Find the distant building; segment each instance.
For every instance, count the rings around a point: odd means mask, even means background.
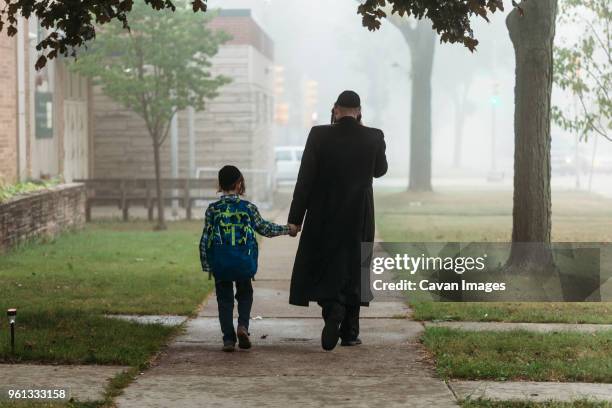
[[[35,71],[34,64],[38,56],[35,46],[43,32],[34,17],[29,20],[21,18],[19,22],[19,32],[13,37],[8,37],[4,29],[0,35],[0,129],[0,182],[9,183],[31,179],[60,177],[69,182],[76,178],[83,178],[89,176],[89,149],[88,106],[89,85],[88,81],[68,71],[61,59],[49,61],[46,67],[40,71]]]
[[[216,174],[216,169],[225,164],[235,164],[246,171],[248,192],[252,197],[262,199],[265,194],[269,193],[271,176],[274,169],[272,126],[274,115],[274,63],[273,42],[252,17],[250,9],[234,10],[222,10],[210,23],[210,28],[227,32],[233,38],[220,47],[218,54],[213,58],[211,71],[214,75],[221,74],[232,78],[232,82],[221,89],[218,97],[207,103],[205,111],[192,113],[185,111],[177,114],[176,127],[178,136],[176,161],[173,172],[172,141],[170,136],[162,147],[162,176],[194,177],[199,167],[202,175]],[[93,95],[93,122],[94,142],[93,177],[154,177],[154,167],[151,141],[142,119],[110,100],[97,88]]]

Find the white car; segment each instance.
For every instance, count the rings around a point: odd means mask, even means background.
[[[275,148],[276,174],[276,179],[279,181],[295,181],[297,178],[304,148],[303,146],[280,146]]]

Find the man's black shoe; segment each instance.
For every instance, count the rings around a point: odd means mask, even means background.
[[[328,351],[333,350],[336,346],[340,337],[339,332],[339,323],[330,319],[325,320],[325,325],[322,331],[321,340],[322,348]]]
[[[357,338],[353,340],[344,340],[344,338],[341,342],[341,346],[354,346],[361,345],[362,343],[362,341],[358,338]]]
[[[249,338],[249,334],[247,330],[244,326],[238,326],[237,331],[238,343],[240,348],[243,349],[250,349],[251,347],[251,343]]]
[[[222,350],[225,352],[233,352],[235,349],[235,342],[231,340],[226,340],[228,341],[224,341],[224,344]]]

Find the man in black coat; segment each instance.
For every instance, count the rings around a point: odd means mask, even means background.
[[[354,91],[343,91],[334,106],[331,125],[312,127],[306,143],[289,213],[288,222],[301,228],[302,232],[294,264],[290,292],[290,304],[308,306],[310,301],[317,301],[321,307],[325,325],[322,334],[322,347],[327,350],[333,349],[341,337],[341,345],[359,345],[359,305],[367,305],[370,299],[361,299],[361,242],[373,242],[375,230],[372,182],[374,177],[381,177],[387,170],[384,136],[381,130],[361,125],[360,97]]]

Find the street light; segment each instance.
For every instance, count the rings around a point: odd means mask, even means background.
[[[10,338],[11,346],[11,353],[15,354],[14,353],[15,343],[15,326],[17,310],[14,308],[12,308],[7,310],[7,315],[9,322],[10,326],[11,340]]]

